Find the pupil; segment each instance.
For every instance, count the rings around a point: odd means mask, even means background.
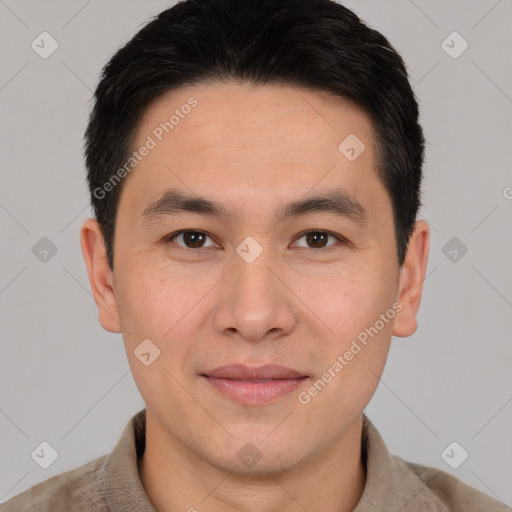
[[[326,242],[327,240],[327,235],[326,233],[318,232],[311,232],[307,234],[307,243],[314,246],[314,248],[324,247],[325,245],[320,242],[320,246],[314,245],[319,242],[319,238],[323,238],[323,241]]]
[[[183,234],[184,240],[186,245],[192,244],[192,247],[201,247],[202,243],[203,241],[204,243],[204,236],[202,233],[196,232],[186,232]]]

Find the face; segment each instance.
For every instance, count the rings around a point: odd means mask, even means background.
[[[419,280],[426,264],[424,248],[400,270],[397,260],[391,200],[377,174],[371,121],[360,109],[336,96],[290,87],[256,87],[225,83],[188,87],[165,94],[149,107],[139,127],[133,149],[150,148],[125,180],[118,208],[113,274],[108,273],[100,245],[83,242],[95,296],[100,305],[100,321],[107,330],[122,332],[131,369],[150,416],[169,440],[199,459],[229,471],[274,471],[298,466],[332,449],[357,420],[376,389],[388,352],[392,333],[400,336],[412,333],[421,287],[408,299],[405,294]],[[215,368],[237,364],[252,368],[276,364],[295,371],[301,378],[251,384],[248,377],[227,381],[229,370],[212,378]],[[247,453],[262,458],[251,468],[239,455]],[[181,195],[197,200],[184,204],[176,199]]]

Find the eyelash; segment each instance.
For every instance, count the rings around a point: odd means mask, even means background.
[[[320,233],[332,236],[345,245],[350,245],[350,241],[341,235],[340,235],[327,230],[311,229],[301,232],[294,240],[298,240],[306,235],[310,233]],[[172,233],[165,237],[164,242],[173,242],[173,240],[182,234],[187,233],[197,233],[208,236],[213,240],[213,237],[207,232],[202,230],[186,229]],[[182,249],[188,251],[192,251],[196,253],[201,254],[208,251],[209,248],[196,248],[196,249],[183,246],[177,245]],[[308,248],[312,251],[325,252],[337,244],[332,244],[323,248]],[[302,247],[303,249],[308,247]]]

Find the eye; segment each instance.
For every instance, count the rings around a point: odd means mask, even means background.
[[[305,247],[315,249],[323,249],[330,246],[336,244],[331,244],[327,245],[329,237],[337,240],[340,242],[346,242],[346,239],[340,235],[335,234],[327,231],[321,230],[310,230],[303,233],[296,239],[298,240],[305,237],[306,243]]]
[[[181,230],[166,237],[165,242],[172,242],[176,243],[175,240],[181,238],[183,242],[186,249],[202,249],[209,246],[204,245],[205,239],[210,238],[209,234],[203,231],[193,230]],[[211,246],[215,246],[214,242]],[[177,243],[178,246],[182,244]]]
[[[166,242],[172,242],[186,249],[196,249],[196,251],[209,247],[215,247],[215,243],[207,232],[198,230],[183,230],[170,234],[165,239]],[[343,236],[323,230],[310,230],[300,234],[296,240],[305,239],[306,244],[301,246],[304,247],[314,249],[323,249],[336,244],[328,244],[329,237],[342,243],[349,243]],[[209,245],[205,245],[205,241],[209,238],[213,242]],[[180,238],[183,243],[176,243]]]

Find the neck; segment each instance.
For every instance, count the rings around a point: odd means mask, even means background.
[[[362,416],[343,433],[342,437],[326,450],[319,453],[293,468],[277,473],[242,474],[220,468],[193,453],[168,434],[151,415],[147,414],[146,425],[146,448],[139,461],[139,472],[142,483],[151,501],[158,512],[184,511],[235,512],[303,512],[307,510],[321,510],[325,512],[352,512],[360,499],[365,485],[365,472],[361,456]]]

